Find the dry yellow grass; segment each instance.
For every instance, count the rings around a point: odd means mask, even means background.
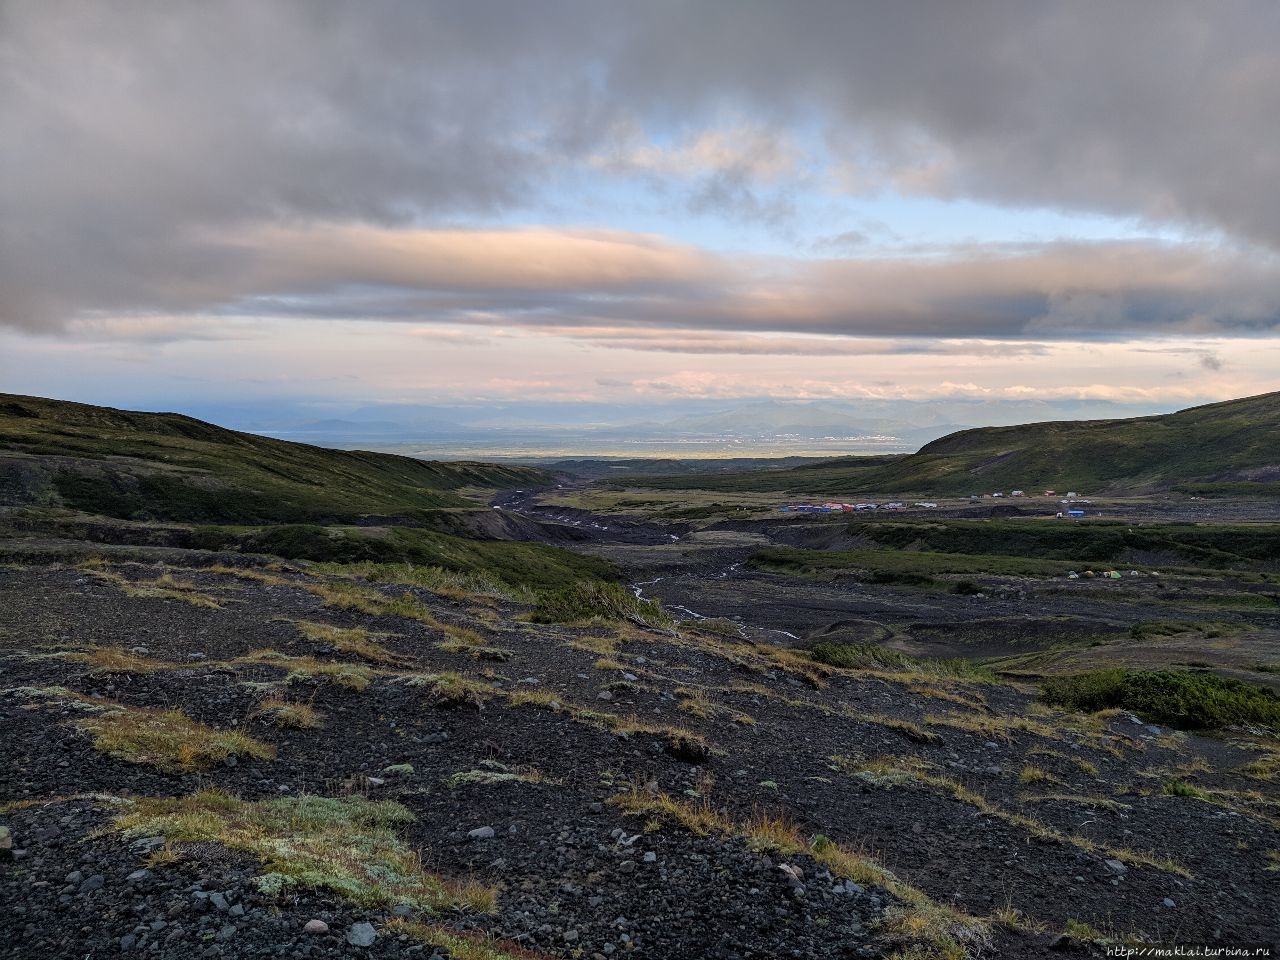
[[[108,570],[81,564],[80,570],[86,574],[111,584],[130,598],[175,600],[206,609],[221,609],[222,605],[213,598],[201,592],[197,585],[188,581],[176,579],[169,571],[154,579],[134,581]]]
[[[490,938],[474,931],[460,932],[435,924],[427,924],[395,917],[384,928],[388,933],[405,936],[412,940],[435,947],[442,947],[446,949],[451,960],[551,960],[551,955],[533,952],[507,941]]]
[[[356,691],[361,691],[367,688],[378,672],[367,666],[360,664],[325,662],[309,657],[292,656],[273,650],[259,649],[232,660],[231,664],[260,664],[277,667],[288,671],[284,680],[290,683],[319,680]]]
[[[884,758],[866,763],[835,755],[832,760],[838,768],[873,785],[883,787],[919,786],[940,791],[986,815],[1002,821],[1044,841],[1071,845],[1087,852],[1116,859],[1133,866],[1147,866],[1185,877],[1192,876],[1186,868],[1170,859],[1122,848],[1108,848],[1084,837],[1063,833],[1044,823],[1026,815],[1006,810],[992,803],[984,796],[956,781],[932,772],[931,766],[920,762],[917,758]]]
[[[320,727],[322,720],[321,714],[310,705],[275,697],[270,697],[260,702],[255,712],[260,715],[268,717],[281,726],[293,729],[312,729]]]
[[[339,650],[375,663],[388,664],[400,662],[401,658],[386,649],[381,642],[389,634],[375,634],[364,628],[359,627],[347,628],[326,624],[307,621],[295,621],[295,626],[308,639],[314,642],[327,644]]]
[[[275,756],[275,748],[237,731],[216,730],[190,718],[180,711],[135,707],[104,699],[90,697],[62,687],[17,688],[8,692],[41,704],[76,710],[80,715],[68,722],[75,728],[92,736],[95,749],[127,762],[149,765],[170,773],[188,773],[213,767],[232,756],[269,759]]]
[[[940,960],[962,960],[990,944],[988,923],[932,901],[924,892],[904,882],[873,859],[820,835],[808,841],[798,827],[779,814],[762,813],[743,824],[714,809],[705,797],[693,804],[664,794],[637,790],[615,796],[609,802],[627,813],[675,822],[698,835],[717,834],[742,838],[752,849],[789,856],[806,854],[825,867],[834,875],[864,885],[882,885],[903,902],[903,907],[889,911],[883,929],[891,935],[914,941],[915,956]]]

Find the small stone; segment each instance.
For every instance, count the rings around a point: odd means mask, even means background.
[[[632,860],[624,860],[619,864],[618,868],[621,873],[628,874],[634,872],[636,869],[636,863]]]
[[[369,922],[361,922],[352,925],[347,932],[346,939],[349,944],[359,947],[370,947],[376,939],[376,930]]]
[[[64,881],[69,884],[79,884],[84,878],[80,870],[70,871],[65,877]]]
[[[597,700],[607,701],[611,701],[614,699],[613,695],[610,691],[604,690],[606,691],[600,691],[597,695]]]
[[[477,828],[470,830],[467,835],[470,840],[489,840],[494,838],[495,834],[494,828],[490,826],[482,826]]]
[[[311,919],[303,927],[305,933],[318,935],[328,933],[329,929],[329,925],[324,921],[320,919]]]
[[[1115,874],[1120,875],[1126,873],[1128,869],[1124,863],[1118,860],[1112,859],[1107,859],[1103,863],[1109,871]]]
[[[538,678],[534,677],[526,677],[521,679],[517,682],[521,684],[534,685],[538,685],[540,682]]]
[[[214,892],[209,895],[209,901],[218,911],[223,912],[228,911],[229,905],[224,895],[219,892]]]
[[[375,777],[367,777],[367,783],[371,786],[377,787],[386,784],[386,779]]]
[[[237,932],[237,927],[231,923],[227,923],[220,928],[215,936],[216,940],[223,941],[231,939]]]
[[[1164,898],[1162,902],[1163,906],[1170,909],[1174,908],[1176,905],[1175,901],[1170,898]]]
[[[412,915],[414,909],[412,905],[405,903],[401,903],[392,907],[391,912],[394,916],[401,917],[406,917]]]
[[[653,863],[657,861],[657,854],[651,851],[643,853],[643,862],[648,863]]]
[[[578,941],[579,937],[578,931],[571,929],[564,933],[563,938],[566,943],[574,943]]]
[[[143,881],[151,876],[151,871],[145,868],[134,871],[127,876],[127,881],[133,883]]]
[[[623,672],[621,677],[625,680],[629,682],[634,682],[638,680],[638,676],[634,674],[627,672]]]
[[[228,912],[230,916],[237,917],[241,917],[245,915],[245,910],[243,906],[239,904],[231,906]]]
[[[125,951],[133,949],[137,942],[137,936],[131,933],[121,937],[119,943],[121,950]]]

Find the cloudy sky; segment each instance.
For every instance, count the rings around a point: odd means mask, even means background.
[[[1280,388],[1280,4],[1263,2],[787,2],[508,2],[0,0],[0,390],[173,410],[211,401],[395,402],[592,401],[639,407],[675,398],[1093,398],[1170,408]]]

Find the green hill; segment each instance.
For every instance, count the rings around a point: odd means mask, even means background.
[[[474,463],[429,462],[391,454],[334,450],[240,433],[177,414],[133,412],[38,398],[0,395],[0,537],[7,552],[75,540],[96,542],[112,548],[170,548],[241,552],[342,564],[409,564],[487,578],[513,586],[538,590],[617,575],[609,564],[535,541],[545,535],[536,524],[496,513],[462,491],[545,485],[551,477],[535,469]]]
[[[532,469],[472,463],[431,462],[387,454],[333,450],[236,432],[178,414],[140,413],[45,399],[0,395],[0,503],[58,505],[114,518],[236,524],[354,521],[366,515],[398,515],[442,508],[476,507],[454,492],[465,487],[507,487],[547,483],[547,475]]]
[[[1187,409],[1173,414],[1129,419],[1043,423],[965,430],[931,442],[915,454],[899,457],[847,458],[788,470],[725,476],[665,478],[644,483],[653,487],[846,494],[857,490],[945,495],[1006,490],[1010,488],[1140,492],[1177,488],[1188,492],[1252,494],[1280,493],[1280,392]]]

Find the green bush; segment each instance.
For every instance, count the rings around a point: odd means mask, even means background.
[[[580,582],[569,587],[543,595],[531,612],[531,620],[538,623],[577,623],[600,619],[608,621],[631,621],[654,627],[666,628],[671,626],[673,621],[658,602],[636,598],[626,587],[616,583]]]
[[[895,671],[907,671],[980,680],[990,679],[990,670],[968,661],[931,658],[918,658],[873,644],[845,644],[829,642],[815,644],[809,655],[814,661],[839,668],[850,669],[875,669]]]
[[[1212,729],[1234,724],[1262,725],[1280,730],[1280,698],[1271,691],[1212,674],[1170,671],[1135,671],[1124,668],[1111,668],[1045,680],[1041,694],[1047,702],[1087,711],[1118,708],[1134,712],[1149,720],[1184,729]]]

